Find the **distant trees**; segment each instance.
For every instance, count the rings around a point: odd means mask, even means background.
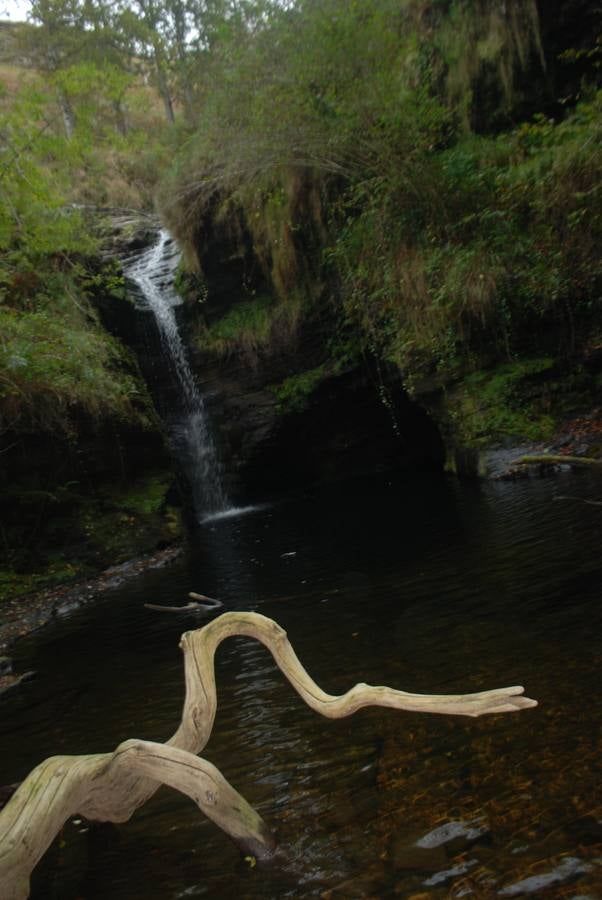
[[[106,103],[112,108],[115,126],[122,135],[128,131],[125,93],[135,77],[140,77],[154,85],[161,99],[166,121],[175,126],[178,107],[187,123],[194,122],[196,97],[204,86],[208,59],[214,47],[250,35],[265,22],[277,4],[271,0],[31,0],[29,19],[31,27],[20,30],[21,52],[31,67],[44,72],[55,91],[65,133],[69,139],[74,135],[78,117],[78,107],[94,94],[100,104]]]

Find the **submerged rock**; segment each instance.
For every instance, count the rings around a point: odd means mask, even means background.
[[[553,885],[560,884],[592,871],[592,865],[576,857],[566,857],[556,868],[549,872],[532,876],[505,887],[498,892],[500,896],[517,896],[523,894],[532,894],[539,895],[540,891],[546,890]]]
[[[490,836],[490,830],[487,824],[481,818],[468,822],[460,821],[452,821],[437,827],[416,842],[417,847],[428,849],[444,846],[448,855],[454,855],[466,849],[473,844]]]

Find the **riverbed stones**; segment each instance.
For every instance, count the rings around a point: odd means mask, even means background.
[[[449,870],[449,860],[464,852],[475,843],[490,842],[491,836],[488,824],[482,818],[469,821],[457,820],[444,823],[422,836],[404,834],[396,837],[392,846],[391,857],[393,865],[397,870],[412,870],[423,872],[441,872]]]

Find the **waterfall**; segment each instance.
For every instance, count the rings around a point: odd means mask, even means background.
[[[154,314],[165,358],[176,386],[176,401],[167,412],[167,424],[174,453],[190,483],[194,508],[200,519],[228,511],[229,503],[222,481],[222,471],[203,398],[196,383],[178,327],[175,310],[182,302],[174,287],[174,274],[181,255],[167,231],[161,230],[154,245],[126,261],[124,268],[125,275],[137,285],[144,303]]]

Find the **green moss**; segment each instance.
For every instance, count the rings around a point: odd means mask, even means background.
[[[7,600],[13,597],[52,587],[69,581],[77,577],[84,577],[91,572],[90,567],[83,564],[70,562],[61,556],[56,556],[37,572],[23,573],[9,567],[0,569],[0,599]]]
[[[138,481],[122,489],[116,489],[91,499],[80,507],[78,526],[85,536],[87,551],[92,557],[107,564],[124,561],[156,547],[160,543],[171,541],[181,536],[182,526],[178,511],[166,504],[166,494],[172,480],[169,474],[159,473]]]
[[[456,437],[467,446],[479,447],[507,437],[534,440],[543,440],[551,437],[556,420],[545,407],[549,404],[549,388],[541,390],[541,378],[553,368],[553,359],[539,358],[501,365],[491,371],[474,373],[450,390],[448,396],[448,406]]]
[[[193,271],[188,271],[181,261],[174,278],[174,288],[186,303],[197,303],[201,304],[206,301],[208,293],[207,283],[200,273]]]
[[[255,350],[268,343],[272,326],[273,312],[273,304],[270,298],[261,297],[255,299],[242,301],[235,306],[222,318],[204,330],[199,336],[198,345],[203,349],[220,356],[226,356],[238,349]]]
[[[311,312],[311,304],[302,291],[292,291],[286,301],[274,301],[272,297],[263,296],[241,301],[226,313],[222,318],[201,330],[196,340],[197,347],[221,358],[237,353],[243,354],[251,365],[256,364],[262,352],[269,353],[282,352],[294,339],[300,323]]]
[[[316,388],[330,373],[326,365],[323,364],[312,369],[287,378],[279,384],[271,385],[270,389],[276,396],[283,412],[298,412],[306,408],[310,396]]]
[[[125,491],[117,493],[111,498],[118,509],[141,515],[151,515],[159,512],[165,503],[165,497],[172,480],[170,475],[158,474],[136,483]]]

